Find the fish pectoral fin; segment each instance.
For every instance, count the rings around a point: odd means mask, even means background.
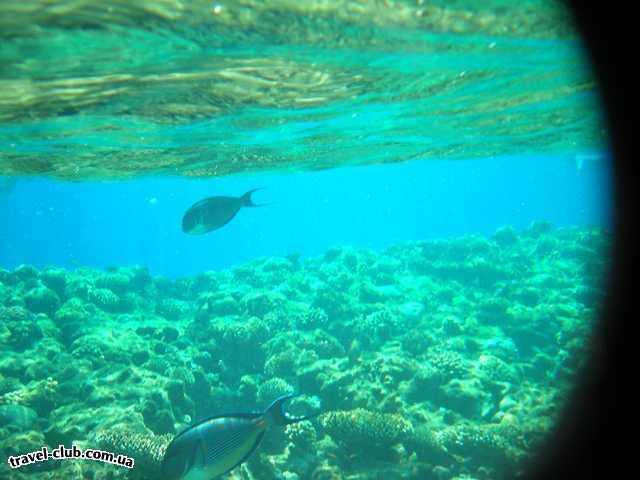
[[[161,469],[163,475],[162,480],[177,480],[183,478],[196,464],[201,442],[199,438],[190,434],[192,429],[188,428],[176,436],[168,446],[164,456]]]
[[[161,469],[162,473],[162,478],[165,480],[177,480],[181,478],[186,471],[186,466],[184,461],[180,457],[174,456],[172,457],[166,457],[163,461]]]
[[[185,453],[184,445],[180,444],[170,445],[166,452],[162,462],[161,469],[164,480],[179,480],[190,468],[188,458]]]

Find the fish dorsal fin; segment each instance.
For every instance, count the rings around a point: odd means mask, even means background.
[[[207,203],[215,197],[207,197],[197,202],[190,207],[190,209],[198,208]]]
[[[223,414],[206,417],[187,427],[174,437],[172,441],[176,441],[179,438],[186,433],[199,426],[203,424],[212,420],[223,418],[246,418],[250,419],[257,418],[263,415],[262,413],[230,413],[226,414]]]
[[[208,421],[217,419],[222,418],[241,418],[250,419],[257,418],[263,415],[263,413],[257,412],[248,413],[229,413],[207,417],[198,421],[198,422],[192,426],[195,427]]]

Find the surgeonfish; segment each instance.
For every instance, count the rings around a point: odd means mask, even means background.
[[[267,429],[272,426],[284,426],[311,418],[318,414],[292,418],[286,414],[283,407],[284,403],[299,394],[290,394],[277,398],[263,413],[236,413],[210,417],[188,428],[176,436],[167,447],[162,464],[162,480],[210,480],[228,472],[247,460],[259,445]]]
[[[197,202],[186,211],[182,219],[182,229],[184,233],[195,235],[204,234],[222,227],[231,221],[242,207],[254,207],[263,206],[253,203],[250,195],[258,189],[252,189],[240,197],[220,196],[208,197]]]

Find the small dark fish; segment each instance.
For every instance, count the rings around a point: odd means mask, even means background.
[[[215,416],[204,420],[182,432],[173,439],[166,450],[162,465],[162,480],[209,480],[228,472],[248,459],[258,446],[268,427],[274,425],[283,426],[302,421],[315,416],[311,415],[303,417],[291,418],[284,411],[283,406],[286,401],[299,395],[291,394],[278,398],[262,413],[243,413]]]
[[[204,234],[222,227],[232,220],[242,207],[256,207],[261,205],[254,204],[251,198],[251,194],[259,189],[252,189],[240,197],[218,196],[209,197],[199,201],[190,207],[183,216],[182,223],[182,228],[183,232],[194,235]]]

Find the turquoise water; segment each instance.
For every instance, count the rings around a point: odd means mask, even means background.
[[[53,264],[73,269],[81,265],[99,268],[135,264],[146,265],[153,273],[173,278],[197,274],[205,270],[225,268],[259,257],[297,253],[307,256],[321,255],[330,247],[346,245],[380,249],[406,240],[446,238],[468,234],[491,235],[504,224],[526,229],[532,221],[544,219],[558,226],[590,225],[610,228],[610,205],[607,193],[608,157],[593,154],[582,154],[587,160],[580,164],[581,155],[508,157],[461,162],[443,160],[416,161],[394,165],[346,168],[300,173],[247,174],[212,180],[195,180],[158,177],[122,182],[72,183],[40,178],[22,179],[5,197],[0,206],[0,213],[10,228],[0,248],[0,262],[8,269],[27,263],[42,268]],[[180,222],[185,210],[196,201],[214,194],[238,195],[255,186],[265,188],[254,195],[256,201],[270,204],[263,208],[243,211],[222,231],[203,237],[188,236],[181,231]],[[45,237],[46,248],[40,248]]]
[[[589,354],[609,266],[612,221],[610,155],[595,81],[568,12],[554,2],[291,1],[95,2],[30,0],[0,4],[0,370],[0,478],[170,479],[162,460],[172,440],[204,418],[231,412],[261,412],[281,394],[302,393],[286,405],[291,414],[318,416],[286,427],[269,424],[263,441],[248,458],[225,475],[232,479],[514,479],[550,438]],[[188,235],[180,226],[191,205],[209,196],[240,196],[253,188],[257,208],[242,206],[228,225],[202,235]],[[60,445],[124,454],[135,461],[134,469],[85,459],[40,462],[11,469],[22,454]],[[202,448],[228,452],[220,439]]]
[[[56,9],[38,9],[38,0],[24,4],[4,3],[2,30],[7,39],[0,48],[3,67],[0,117],[3,121],[0,174],[50,174],[72,180],[154,173],[209,177],[244,171],[305,170],[343,165],[385,163],[417,159],[464,159],[523,154],[560,153],[607,148],[593,76],[568,14],[555,2],[539,1],[526,4],[460,2],[454,6],[408,2],[310,2],[305,9],[287,1],[220,3],[164,1],[155,9],[142,2],[114,3],[109,7],[67,0]]]

